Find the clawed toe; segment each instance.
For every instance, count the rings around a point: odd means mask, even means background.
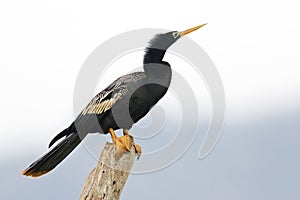
[[[139,159],[142,153],[141,146],[137,144],[134,144],[136,155],[137,153],[137,159]]]
[[[116,149],[116,158],[120,158],[124,152],[130,152],[132,146],[134,146],[136,154],[137,154],[137,159],[139,159],[141,155],[142,151],[140,145],[134,143],[133,137],[130,135],[129,134],[127,129],[124,130],[124,136],[122,136],[118,138],[114,132],[114,130],[113,129],[109,129],[110,135],[111,133],[112,140],[115,145]]]

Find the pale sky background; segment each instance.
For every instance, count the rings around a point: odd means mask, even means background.
[[[300,161],[298,153],[300,149],[299,123],[300,99],[299,91],[300,79],[299,44],[300,46],[299,6],[297,1],[208,1],[108,1],[104,2],[98,1],[21,1],[13,0],[0,2],[0,86],[1,96],[0,107],[1,111],[0,142],[0,193],[2,199],[78,199],[83,184],[89,172],[96,164],[94,159],[88,154],[83,145],[79,146],[62,164],[49,174],[39,179],[33,179],[21,176],[20,172],[35,159],[47,151],[47,146],[52,137],[73,120],[73,91],[77,75],[85,59],[95,48],[108,39],[123,32],[141,28],[161,28],[180,31],[202,23],[208,23],[207,27],[188,36],[205,50],[214,62],[223,81],[226,97],[226,119],[222,136],[212,153],[203,160],[198,160],[198,154],[204,133],[198,135],[190,149],[172,165],[154,173],[131,175],[124,190],[122,199],[193,199],[264,200],[299,199]],[[201,130],[207,129],[210,109],[201,126]],[[142,148],[149,149],[153,148],[153,143],[145,141]],[[166,60],[175,65],[177,60],[166,54]],[[99,138],[99,145],[106,141],[106,136],[89,136]],[[210,103],[205,101],[199,103],[204,107]],[[141,61],[140,56],[133,64]],[[123,61],[124,66],[129,61]]]

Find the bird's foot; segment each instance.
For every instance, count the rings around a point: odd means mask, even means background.
[[[123,137],[130,136],[132,139],[133,145],[135,149],[135,151],[137,155],[137,159],[139,159],[142,153],[142,150],[140,145],[134,143],[133,137],[130,135],[128,129],[123,129],[123,135],[125,135],[121,137]]]
[[[118,138],[111,127],[109,130],[109,131],[111,135],[113,143],[114,143],[117,151],[116,152],[116,157],[119,158],[121,157],[124,152],[130,152],[132,145],[135,149],[135,151],[137,155],[138,160],[140,157],[142,152],[141,149],[140,145],[134,143],[134,140],[132,136],[130,135],[129,134],[127,129],[124,130],[124,136],[119,137]]]
[[[135,151],[137,155],[137,159],[139,159],[142,153],[142,150],[140,145],[136,144],[134,144]]]

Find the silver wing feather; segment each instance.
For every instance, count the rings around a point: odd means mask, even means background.
[[[134,72],[136,73],[129,74],[122,76],[117,79],[111,84],[106,88],[95,96],[90,102],[83,110],[80,115],[92,114],[96,114],[98,115],[103,113],[112,108],[112,106],[128,92],[128,83],[135,82],[146,77],[144,73],[145,72]],[[106,98],[109,97],[110,95],[110,98]]]

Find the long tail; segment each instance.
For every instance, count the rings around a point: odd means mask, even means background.
[[[66,135],[68,136],[64,139],[45,155],[36,161],[32,163],[29,167],[24,170],[23,170],[22,174],[27,176],[38,177],[42,175],[47,173],[53,169],[69,155],[82,140],[85,136],[81,137],[80,138],[78,134],[74,132],[73,133]]]

